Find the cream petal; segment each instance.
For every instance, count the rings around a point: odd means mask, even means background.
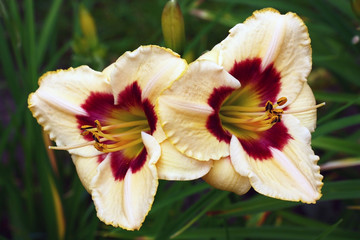
[[[35,92],[29,95],[28,104],[33,115],[44,129],[49,134],[50,138],[56,142],[57,146],[68,146],[81,144],[87,142],[81,135],[77,120],[76,115],[81,115],[86,116],[86,112],[81,106],[89,96],[91,92],[98,91],[98,92],[111,93],[110,85],[106,81],[106,76],[100,72],[95,71],[86,66],[82,66],[74,69],[72,68],[65,70],[59,70],[55,72],[49,72],[43,75],[39,80],[39,89]],[[70,153],[80,155],[84,157],[92,157],[100,153],[91,145],[86,147],[78,148],[69,150]]]
[[[211,61],[217,63],[219,63],[219,55],[221,48],[221,44],[216,44],[218,45],[214,46],[212,50],[206,52],[199,57],[198,60],[206,60]]]
[[[167,140],[166,140],[160,144],[162,150],[162,154],[157,164],[157,168],[159,179],[170,180],[190,180],[197,179],[203,176],[208,173],[212,165],[212,161],[199,161],[195,159],[188,157],[181,153]]]
[[[233,135],[230,145],[230,152],[231,160],[236,171],[243,176],[249,177],[251,184],[256,191],[268,196],[280,199],[294,201],[301,201],[307,203],[313,203],[321,197],[322,177],[320,174],[320,169],[317,164],[318,158],[314,153],[310,146],[311,136],[307,128],[301,126],[299,121],[294,117],[290,115],[283,117],[282,121],[287,127],[292,138],[282,150],[271,148],[272,158],[261,160],[256,160],[248,156],[245,152],[238,139]]]
[[[203,178],[207,183],[218,189],[233,192],[239,195],[245,194],[251,187],[250,183],[248,178],[242,176],[235,171],[232,165],[231,161],[229,157],[225,157],[217,161],[213,161],[213,166],[208,174],[206,174]]]
[[[107,76],[107,82],[110,83],[110,79],[111,75],[115,68],[115,63],[113,63],[111,64],[105,68],[102,72],[103,74]]]
[[[187,64],[185,60],[181,59],[179,55],[171,51],[171,50],[156,46],[142,46],[132,52],[127,52],[120,57],[115,63],[114,69],[111,73],[111,83],[116,101],[117,95],[126,87],[135,81],[138,83],[142,91],[142,99],[149,99],[154,105],[158,97],[164,89],[170,86],[173,81],[180,77],[187,68]]]
[[[295,100],[288,107],[288,111],[295,111],[298,109],[302,109],[308,107],[315,106],[316,102],[315,98],[311,89],[307,83],[305,83],[301,91]],[[300,120],[301,125],[306,127],[310,132],[314,131],[316,127],[317,113],[317,109],[312,109],[314,110],[310,110],[291,114]]]
[[[277,97],[287,97],[289,103],[293,102],[299,92],[311,69],[312,65],[310,40],[307,28],[299,17],[293,13],[289,13],[282,15],[274,9],[264,9],[256,12],[243,23],[237,25],[230,30],[229,36],[220,43],[221,47],[216,46],[210,53],[205,54],[209,56],[215,56],[219,54],[217,63],[224,67],[228,72],[233,68],[235,61],[239,62],[250,59],[258,58],[262,59],[261,68],[263,70],[272,64],[281,77],[281,88]],[[211,53],[213,51],[219,53]]]
[[[87,191],[91,194],[91,191],[90,187],[92,180],[95,176],[97,173],[97,167],[100,165],[99,156],[91,157],[83,157],[76,155],[72,155],[72,159],[74,164],[76,168],[76,170],[80,180]]]
[[[145,163],[140,170],[133,172],[130,167],[123,180],[115,180],[112,174],[110,160],[111,152],[98,167],[98,171],[91,184],[92,196],[97,211],[97,215],[104,223],[130,230],[134,230],[140,228],[146,216],[150,210],[155,196],[158,184],[157,170],[155,165],[159,158],[161,153],[160,146],[153,137],[145,133],[142,133],[143,142],[147,150],[147,158]]]
[[[236,89],[240,86],[239,82],[222,68],[215,64],[209,61],[197,61],[189,65],[187,72],[178,80],[175,81],[171,87],[163,92],[159,98],[157,110],[163,129],[170,141],[179,151],[192,158],[206,161],[212,159],[216,160],[229,155],[229,146],[226,142],[220,141],[207,129],[207,119],[214,111],[212,107],[208,105],[208,100],[215,88],[226,87],[232,89]]]
[[[155,106],[158,97],[164,89],[168,88],[171,84],[174,81],[181,76],[187,67],[186,61],[180,58],[179,55],[173,52],[169,49],[150,45],[152,46],[142,46],[132,52],[127,52],[120,57],[115,63],[111,73],[111,83],[115,100],[117,101],[118,94],[124,90],[128,86],[136,81],[142,92],[142,100],[147,99]],[[158,123],[157,123],[156,130],[153,135],[159,142],[163,141],[166,137]]]

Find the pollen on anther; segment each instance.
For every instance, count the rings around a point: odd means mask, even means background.
[[[277,123],[281,121],[281,115],[276,115],[272,117],[271,120],[271,124]]]
[[[89,125],[84,125],[80,127],[81,130],[85,130],[93,128],[93,126]]]
[[[94,134],[93,133],[93,138],[98,144],[100,141],[100,137],[98,135]]]
[[[266,112],[270,112],[271,113],[273,109],[273,105],[271,101],[267,101],[265,106],[265,110]]]
[[[273,109],[273,112],[274,114],[279,116],[280,115],[284,112],[283,109]]]
[[[277,100],[277,104],[280,106],[284,105],[287,101],[287,98],[286,97],[282,97]]]
[[[96,127],[98,131],[101,131],[102,127],[99,121],[100,120],[96,120],[94,121],[96,126]]]

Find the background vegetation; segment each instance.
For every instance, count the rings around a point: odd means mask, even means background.
[[[267,198],[252,191],[243,196],[215,190],[200,180],[195,182],[161,182],[153,207],[140,231],[130,232],[104,225],[97,219],[91,198],[82,186],[67,152],[47,152],[42,134],[41,129],[27,108],[27,95],[38,88],[37,81],[40,75],[49,70],[87,64],[98,70],[111,63],[126,51],[135,49],[141,45],[152,44],[163,45],[161,26],[161,13],[166,0],[143,1],[90,0],[76,1],[54,0],[0,0],[0,99],[0,132],[0,239],[153,239],[284,239],[288,240],[303,239],[359,239],[360,233],[360,127],[360,63],[359,22],[360,9],[353,11],[350,0],[255,0],[213,0],[203,1],[179,0],[184,15],[186,32],[185,57],[191,61],[223,39],[230,28],[252,14],[254,10],[272,6],[284,13],[290,11],[295,12],[303,18],[309,29],[313,50],[313,70],[308,80],[319,102],[325,101],[327,105],[318,110],[318,127],[313,136],[313,148],[320,157],[324,179],[323,196],[315,206]],[[97,36],[88,38],[79,25],[79,13],[80,5],[89,10],[97,27]]]

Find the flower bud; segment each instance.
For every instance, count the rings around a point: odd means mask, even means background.
[[[82,5],[81,5],[79,9],[80,23],[81,28],[82,32],[84,35],[85,39],[87,39],[90,43],[95,44],[96,44],[97,40],[96,26],[92,16],[91,15],[86,8]]]
[[[360,19],[360,0],[352,0],[351,3],[353,12],[354,12],[356,16]]]
[[[184,22],[182,13],[179,5],[176,0],[169,0],[165,6],[162,13],[162,29],[165,42],[166,46],[170,48],[175,52],[182,53],[184,46],[185,41],[185,37]]]

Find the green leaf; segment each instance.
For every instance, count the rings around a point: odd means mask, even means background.
[[[354,155],[360,155],[360,150],[359,145],[360,144],[355,141],[345,139],[341,139],[332,137],[317,137],[312,140],[312,145],[314,148],[326,150],[331,151],[336,151],[340,153],[342,153]]]
[[[360,97],[357,98],[353,100],[354,101],[349,102],[346,104],[342,106],[337,108],[333,111],[332,111],[320,119],[319,120],[317,123],[320,124],[329,120],[338,114],[351,106],[360,99]]]
[[[50,36],[53,35],[56,30],[55,25],[59,11],[61,5],[63,0],[54,0],[50,8],[47,16],[45,20],[44,25],[41,32],[38,45],[38,50],[37,54],[38,56],[37,61],[38,59],[38,65],[40,65],[41,64],[43,60],[44,54],[48,45],[49,45]]]
[[[190,185],[186,185],[189,187],[180,189],[173,186],[172,186],[170,190],[167,194],[167,195],[162,197],[158,196],[157,195],[157,199],[164,199],[163,201],[159,202],[155,202],[150,213],[151,214],[155,213],[160,210],[161,210],[165,207],[178,201],[180,201],[189,196],[210,188],[210,186],[209,185],[205,183],[201,183],[201,184]],[[182,183],[179,184],[179,181],[176,186],[181,186]]]
[[[279,226],[274,227],[272,226],[262,226],[260,227],[232,227],[227,229],[230,239],[252,239],[257,240],[261,239],[282,240],[297,240],[314,239],[314,237],[320,234],[325,230],[322,228],[311,227],[307,227]],[[183,233],[176,239],[225,239],[224,237],[226,233],[224,228],[200,228],[196,229],[193,229]],[[358,240],[358,233],[353,231],[336,229],[332,233],[331,235],[327,236],[326,240]]]
[[[312,227],[318,227],[320,228],[329,227],[329,225],[313,219],[301,216],[302,215],[298,214],[288,211],[280,211],[276,213],[278,214],[277,215],[282,217],[284,222],[294,224],[301,226]]]
[[[343,129],[350,126],[359,125],[360,123],[360,114],[358,114],[356,115],[349,116],[347,117],[341,118],[331,121],[325,123],[319,126],[313,134],[314,139],[315,137],[325,135],[333,132],[337,130]]]
[[[202,196],[200,200],[198,200],[195,204],[191,205],[188,209],[179,216],[179,214],[175,221],[174,221],[161,231],[159,236],[156,237],[156,239],[166,239],[173,238],[184,231],[188,228],[197,220],[213,207],[218,202],[229,194],[229,192],[222,192],[215,190],[211,190],[210,192]]]
[[[331,235],[338,227],[343,220],[341,218],[339,221],[332,226],[330,227],[325,231],[319,235],[316,239],[317,240],[321,240],[328,239],[330,233]]]
[[[273,198],[271,198],[261,195],[257,195],[251,199],[224,206],[223,208],[214,210],[212,215],[217,216],[242,216],[248,214],[252,214],[267,211],[273,211],[287,208],[297,206],[303,203],[297,202],[284,201]],[[319,201],[337,200],[350,199],[355,199],[360,198],[360,180],[347,180],[349,181],[329,182],[325,182],[322,191],[323,195]]]
[[[356,94],[345,93],[339,92],[325,92],[315,91],[314,94],[317,100],[320,101],[332,102],[343,103],[348,103],[352,102],[355,104],[360,105],[360,99],[358,95]]]
[[[24,38],[25,56],[27,64],[28,70],[27,68],[28,73],[27,78],[29,84],[30,82],[31,90],[32,92],[37,86],[37,72],[38,68],[37,63],[36,44],[35,46],[36,40],[35,23],[34,14],[33,1],[31,0],[25,0],[24,4],[25,14],[25,24],[23,29],[24,33]]]

